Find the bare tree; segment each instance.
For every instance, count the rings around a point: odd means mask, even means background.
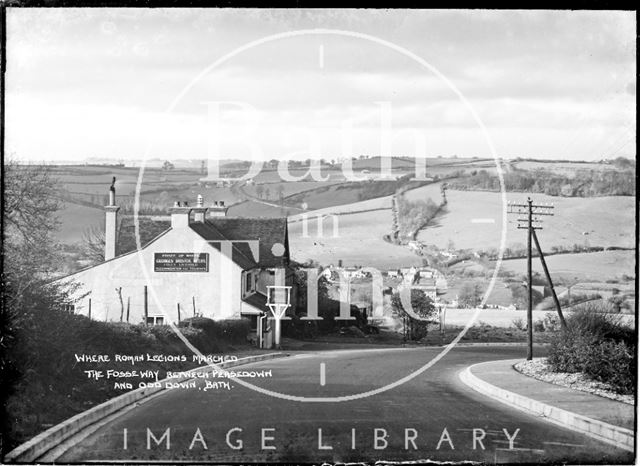
[[[60,263],[59,252],[53,235],[59,225],[57,213],[61,205],[56,179],[52,176],[50,167],[38,165],[21,165],[10,159],[5,164],[4,182],[3,247],[4,264],[3,282],[9,281],[12,289],[11,298],[21,299],[24,290],[30,287],[35,283],[48,277]]]
[[[105,239],[104,231],[96,226],[92,226],[83,231],[82,240],[82,248],[84,256],[93,264],[104,263]]]
[[[51,175],[51,170],[49,166],[27,165],[19,165],[15,160],[9,160],[5,165],[4,215],[5,231],[14,243],[25,243],[32,247],[42,248],[42,240],[49,240],[52,232],[58,228],[59,222],[56,213],[61,208],[61,203],[56,181]]]

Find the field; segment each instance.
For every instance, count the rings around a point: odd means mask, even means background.
[[[272,206],[254,200],[242,201],[247,197],[239,187],[221,188],[198,181],[202,176],[197,169],[162,170],[154,167],[145,170],[142,200],[163,209],[168,209],[176,199],[194,202],[197,195],[203,194],[206,205],[222,199],[229,207],[229,216],[262,217],[288,216],[290,220],[289,231],[292,256],[297,260],[313,259],[325,264],[336,263],[341,258],[345,265],[366,264],[381,268],[420,264],[423,260],[405,247],[389,244],[381,238],[391,231],[391,195],[359,202],[364,190],[371,184],[335,184],[344,181],[343,173],[335,167],[323,166],[322,173],[331,175],[330,181],[325,183],[310,181],[282,184],[277,171],[265,169],[253,179],[257,184],[242,187],[249,195],[256,195],[258,185],[271,189],[268,203],[275,204],[279,185],[284,189],[286,207]],[[544,251],[550,251],[552,247],[595,246],[635,247],[634,217],[635,199],[630,197],[560,198],[534,194],[534,201],[542,203],[549,202],[555,205],[555,217],[544,217],[544,230],[537,232]],[[498,248],[500,244],[503,206],[500,193],[447,190],[447,211],[436,219],[435,224],[419,233],[418,240],[441,248],[470,249],[476,250]],[[135,168],[100,166],[70,166],[56,168],[56,175],[66,190],[81,196],[80,200],[98,207],[68,203],[60,213],[62,227],[57,237],[66,244],[80,241],[84,230],[93,225],[102,227],[104,198],[113,175],[118,176],[116,185],[120,204],[131,201],[139,171]],[[494,167],[493,159],[477,159],[427,158],[427,174],[445,176],[457,171]],[[525,247],[526,237],[523,231],[516,229],[516,215],[508,215],[506,246],[517,249]],[[440,182],[407,191],[404,196],[410,200],[431,198],[437,203],[441,197]],[[324,236],[316,238],[316,215],[338,214],[339,237],[333,238],[330,218],[324,222]],[[379,166],[379,158],[354,160],[354,173],[361,173],[364,169],[375,173]],[[393,159],[394,174],[413,172],[414,159]],[[307,204],[309,238],[302,237],[302,201]],[[583,170],[588,164],[561,163],[552,165],[564,170]],[[508,200],[524,201],[527,195],[522,193],[508,194]],[[502,303],[506,297],[497,295],[489,302]],[[540,163],[523,161],[516,164],[530,164],[532,169]],[[295,169],[292,174],[301,176],[306,170]]]
[[[70,203],[65,203],[63,208],[58,213],[58,217],[60,221],[60,229],[55,233],[58,240],[66,244],[70,244],[81,241],[84,230],[93,226],[101,229],[104,228],[104,212],[100,209],[96,209]]]
[[[363,211],[376,210],[391,210],[391,195],[349,204],[340,205],[309,211],[306,214],[311,218],[317,215],[338,214],[349,214]],[[290,221],[296,221],[301,219],[303,213],[290,216]]]
[[[544,217],[543,230],[537,233],[544,251],[548,251],[554,246],[602,246],[635,247],[635,234],[634,229],[635,199],[631,197],[568,198],[534,194],[533,198],[536,203],[552,203],[555,207],[553,217]],[[448,212],[438,218],[438,226],[421,231],[418,236],[418,240],[445,249],[452,240],[456,249],[483,249],[498,248],[500,244],[503,206],[500,193],[447,190]],[[517,230],[516,215],[508,215],[507,224],[506,247],[519,248],[526,244],[526,234],[521,230]],[[438,199],[440,195],[437,185],[430,185],[407,192],[408,199],[427,198]],[[507,201],[526,202],[527,195],[523,193],[507,193]]]
[[[487,298],[486,303],[489,307],[495,305],[508,307],[512,302],[512,295],[510,289],[506,287],[504,282],[499,278],[497,278],[489,296]],[[467,282],[475,280],[472,278],[450,277],[446,279],[448,284],[447,292],[441,297],[447,301],[452,301],[456,299],[462,286]],[[476,278],[481,285],[481,290],[484,295],[489,284],[489,278]],[[486,276],[490,277],[492,275],[488,272]]]
[[[242,190],[248,194],[255,197],[259,197],[260,199],[275,202],[279,199],[279,194],[281,190],[283,196],[286,197],[305,191],[316,189],[323,186],[330,186],[330,185],[343,182],[330,180],[326,182],[310,181],[288,182],[267,182],[258,184],[243,186]],[[259,190],[262,190],[262,196],[257,195]]]
[[[573,162],[561,162],[552,164],[554,173],[566,175],[573,175],[576,171],[587,170],[611,170],[616,169],[611,165],[592,162],[587,163]],[[538,161],[519,161],[513,163],[514,168],[526,170],[545,169],[549,169],[551,164]]]
[[[292,259],[302,262],[312,259],[324,265],[332,264],[337,265],[340,258],[344,266],[359,265],[367,265],[383,270],[402,266],[421,265],[422,259],[405,247],[395,245],[385,242],[381,237],[389,233],[391,222],[391,209],[345,215],[338,216],[338,237],[333,237],[332,220],[328,219],[324,221],[323,232],[323,237],[317,238],[316,220],[308,222],[308,238],[303,237],[303,222],[299,221],[289,223],[289,240]]]
[[[296,213],[302,210],[288,207],[278,207],[254,201],[246,201],[231,206],[228,211],[228,216],[239,217],[253,217],[251,218],[267,217],[271,218],[276,217],[284,217],[288,215],[287,212],[292,213]],[[274,201],[266,201],[270,203]]]
[[[609,279],[619,279],[623,273],[635,278],[635,251],[606,251],[600,252],[573,254],[560,254],[546,257],[547,264],[551,272],[552,278],[566,280],[570,282],[603,282]],[[526,259],[515,259],[502,261],[502,268],[521,275],[526,273]],[[543,272],[539,259],[533,258],[533,270],[542,274]]]

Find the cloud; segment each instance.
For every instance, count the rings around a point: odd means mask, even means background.
[[[500,137],[510,152],[526,155],[531,145],[513,133],[536,136],[537,151],[552,153],[573,140],[578,129],[586,147],[635,120],[635,103],[628,96],[635,96],[635,18],[631,12],[522,11],[287,10],[75,9],[12,9],[8,15],[8,44],[7,102],[22,102],[23,107],[7,105],[8,144],[32,156],[46,152],[52,157],[70,153],[78,155],[108,150],[112,154],[138,153],[145,147],[135,127],[152,131],[162,122],[166,147],[181,153],[199,152],[206,146],[196,131],[205,125],[207,100],[242,101],[255,107],[264,129],[256,136],[269,142],[269,150],[278,151],[279,133],[312,131],[335,140],[328,145],[339,146],[335,130],[343,120],[374,114],[360,122],[360,139],[375,137],[377,101],[392,102],[394,128],[421,128],[447,136],[431,135],[443,154],[448,140],[452,151],[473,150],[470,133],[478,129],[468,110],[447,85],[419,64],[389,48],[359,38],[315,34],[267,43],[238,54],[195,84],[176,107],[173,117],[161,113],[194,77],[212,63],[238,47],[271,34],[303,29],[324,28],[355,31],[390,41],[429,61],[460,90],[490,129],[511,136]],[[242,137],[241,128],[229,128],[230,133]]]

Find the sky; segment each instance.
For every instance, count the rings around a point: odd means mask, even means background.
[[[154,158],[174,160],[216,158],[273,159],[338,158],[358,155],[535,157],[544,159],[597,160],[622,156],[635,158],[636,116],[636,22],[634,12],[407,10],[147,9],[48,9],[10,8],[7,13],[6,152],[21,161],[82,161],[88,158],[106,158],[124,161]]]

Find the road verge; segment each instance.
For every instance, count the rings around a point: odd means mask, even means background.
[[[477,377],[472,373],[472,369],[495,361],[472,365],[463,370],[458,374],[461,381],[479,393],[513,407],[545,419],[556,424],[626,450],[634,452],[635,437],[633,431],[561,409],[532,399],[498,387]],[[512,365],[521,359],[503,361]]]
[[[76,415],[57,425],[50,428],[15,448],[5,456],[4,461],[9,463],[26,462],[33,462],[58,445],[83,430],[120,410],[151,396],[167,390],[162,382],[160,387],[149,387],[136,389],[118,396]],[[267,354],[250,356],[233,361],[224,362],[216,365],[221,368],[227,368],[290,355],[286,353],[269,353]],[[211,367],[207,365],[192,369],[188,373],[193,373]],[[189,380],[189,378],[184,378],[180,380]],[[164,379],[160,382],[168,381]]]

